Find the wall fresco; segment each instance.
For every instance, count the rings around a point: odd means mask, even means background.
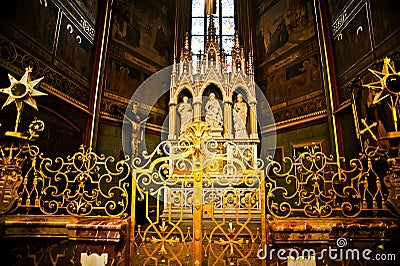
[[[283,0],[279,1],[258,1],[256,8],[259,17],[256,23],[256,66],[257,64],[256,80],[272,108],[277,122],[281,122],[320,111],[326,105],[312,104],[313,108],[310,108],[310,99],[322,96],[322,79],[320,62],[318,52],[318,43],[316,39],[316,31],[314,25],[313,7],[311,1],[293,0]],[[314,104],[321,100],[311,100]]]
[[[161,66],[167,66],[172,38],[168,17],[169,11],[163,1],[137,1],[119,0],[115,2],[112,23],[111,35],[113,40],[128,47],[133,51]]]
[[[266,63],[266,60],[272,60],[287,52],[298,45],[302,42],[309,39],[315,35],[313,23],[313,17],[311,1],[293,0],[287,0],[283,1],[280,1],[268,8],[265,8],[265,3],[261,3],[258,8],[258,14],[260,17],[257,23],[257,42],[259,54],[257,59],[259,64]]]
[[[52,53],[55,40],[56,27],[59,8],[51,1],[47,1],[47,7],[42,6],[39,1],[23,0],[19,1],[8,1],[6,5],[2,5],[0,9],[0,20],[20,30],[43,47],[48,53]]]

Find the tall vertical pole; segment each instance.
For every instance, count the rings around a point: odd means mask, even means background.
[[[268,243],[268,232],[269,224],[267,224],[266,212],[265,207],[266,209],[265,198],[265,182],[266,176],[264,170],[263,170],[259,172],[260,176],[260,193],[261,213],[261,246],[264,250],[264,251],[267,256],[267,249],[264,247],[267,247]],[[267,260],[262,260],[262,266],[266,266],[266,264]]]
[[[129,250],[130,258],[128,262],[128,265],[134,265],[134,262],[132,258],[134,257],[133,255],[135,251],[135,244],[134,246],[135,240],[135,233],[136,219],[135,215],[136,211],[136,198],[137,178],[137,174],[138,173],[134,172],[132,174],[133,168],[130,168],[131,172],[132,180],[131,201],[131,210],[130,223],[131,225],[128,232],[130,241],[129,242]],[[148,201],[147,197],[145,200]],[[147,208],[146,211],[148,211]]]
[[[323,4],[326,4],[325,1],[320,1],[314,0],[314,8],[319,45],[320,52],[321,64],[324,70],[323,75],[324,86],[326,94],[329,127],[331,147],[331,152],[335,154],[336,160],[339,160],[340,154],[340,149],[343,153],[343,145],[340,145],[338,133],[340,133],[340,120],[335,115],[335,110],[338,105],[338,99],[335,75],[335,70],[331,60],[330,59],[332,54],[330,40],[327,16],[326,11],[323,7]]]
[[[94,150],[96,149],[97,138],[101,99],[102,89],[104,78],[105,65],[107,48],[110,29],[111,17],[112,6],[113,0],[102,0],[100,10],[100,15],[96,45],[96,53],[94,61],[94,66],[91,85],[90,89],[91,95],[89,106],[89,110],[92,115],[88,122],[86,130],[86,142],[88,142],[90,148]]]

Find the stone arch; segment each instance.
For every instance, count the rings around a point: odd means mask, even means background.
[[[192,87],[187,85],[180,85],[175,92],[173,99],[173,103],[178,104],[179,98],[179,94],[180,96],[181,92],[186,90],[187,91],[190,93],[191,97],[188,98],[194,98],[195,96],[195,95],[194,91]]]
[[[179,103],[184,96],[187,96],[189,99],[194,97],[192,92],[187,87],[183,87],[176,95],[176,97],[177,101],[175,102]]]
[[[224,94],[224,90],[221,89],[217,84],[213,83],[209,83],[202,91],[203,92],[199,95],[202,97],[208,97],[211,92],[212,92],[215,94],[216,98],[222,101],[225,97]],[[204,96],[203,94],[204,92]]]
[[[230,93],[229,97],[232,102],[233,102],[234,98],[233,100],[234,93],[238,90],[241,90],[245,92],[245,95],[243,95],[244,98],[248,104],[256,100],[250,91],[247,85],[241,82],[236,84],[235,84]]]
[[[198,96],[202,97],[205,96],[209,96],[207,95],[203,95],[204,93],[207,89],[208,88],[213,85],[217,87],[218,88],[220,93],[221,93],[221,99],[224,103],[226,100],[226,94],[224,89],[223,88],[222,84],[218,83],[220,82],[206,81],[208,82],[204,82],[203,85],[200,90]]]

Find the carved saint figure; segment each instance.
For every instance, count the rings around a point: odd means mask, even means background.
[[[234,105],[234,112],[233,116],[235,133],[235,137],[238,138],[246,138],[248,137],[246,129],[247,113],[248,108],[246,103],[244,101],[243,103],[243,98],[241,94],[238,94],[237,98],[237,102]]]
[[[205,106],[206,114],[206,123],[208,123],[211,127],[212,128],[219,128],[222,126],[223,122],[222,110],[218,101],[215,97],[215,93],[210,93],[208,102],[207,102]]]
[[[193,110],[191,105],[188,101],[188,97],[186,96],[183,97],[183,102],[178,105],[178,111],[180,115],[181,126],[180,127],[180,134],[184,133],[189,123],[192,121],[193,117]]]

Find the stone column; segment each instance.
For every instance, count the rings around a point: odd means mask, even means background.
[[[257,116],[256,103],[254,102],[249,104],[250,106],[250,114],[249,118],[250,124],[250,138],[258,138],[257,129]]]
[[[177,131],[177,115],[176,104],[174,103],[170,103],[169,106],[169,133],[168,138],[169,140],[173,140],[177,139],[177,135],[176,137]]]
[[[201,112],[202,98],[201,96],[197,96],[193,98],[193,113],[194,121],[200,121],[201,119]]]
[[[224,105],[224,125],[223,125],[225,130],[224,133],[224,137],[227,139],[231,139],[233,138],[232,125],[232,103],[230,102],[225,102]]]

